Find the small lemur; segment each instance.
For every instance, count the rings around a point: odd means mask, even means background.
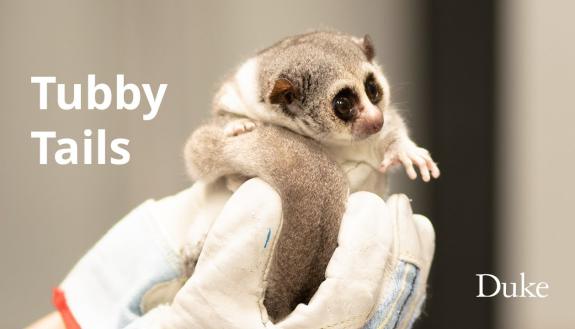
[[[241,65],[237,71],[223,83],[214,100],[214,117],[212,121],[196,130],[188,140],[185,151],[188,170],[192,178],[210,181],[225,177],[230,189],[235,189],[249,177],[260,177],[277,190],[282,200],[283,222],[268,275],[264,304],[272,320],[277,321],[289,314],[299,302],[307,303],[324,278],[327,264],[337,245],[337,235],[349,191],[362,190],[383,191],[382,185],[388,185],[374,175],[377,171],[384,174],[395,164],[402,164],[410,178],[415,179],[417,175],[414,165],[418,167],[424,181],[439,177],[440,172],[427,150],[419,147],[409,138],[405,124],[396,110],[390,106],[389,87],[380,67],[374,62],[374,47],[369,36],[357,38],[337,32],[319,31],[288,37],[261,52]],[[359,163],[367,164],[369,172],[364,179],[353,178],[346,174]]]

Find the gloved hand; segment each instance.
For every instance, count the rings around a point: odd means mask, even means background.
[[[326,278],[308,305],[301,304],[285,319],[274,325],[268,319],[262,303],[265,287],[264,279],[281,225],[281,200],[271,187],[259,180],[251,180],[242,185],[227,203],[211,230],[192,276],[179,291],[171,305],[159,306],[131,324],[128,328],[239,328],[380,328],[405,328],[410,326],[418,315],[425,293],[427,276],[434,249],[434,235],[432,227],[426,218],[412,214],[408,199],[404,196],[392,196],[386,205],[377,195],[364,192],[355,193],[350,196],[338,239],[338,246],[327,268]]]
[[[406,196],[392,196],[386,204],[374,194],[363,192],[351,194],[338,239],[339,245],[327,269],[326,278],[308,305],[299,305],[291,315],[275,325],[268,321],[262,302],[265,274],[281,225],[281,201],[273,189],[261,180],[254,179],[245,183],[233,196],[222,186],[197,184],[191,189],[169,198],[155,202],[149,201],[136,209],[113,228],[77,265],[60,287],[67,300],[67,306],[82,328],[362,328],[406,328],[417,317],[425,292],[427,276],[434,248],[433,228],[424,217],[412,215]],[[188,260],[197,261],[193,275],[185,281]]]
[[[435,233],[433,227],[427,218],[421,215],[413,214],[408,199],[405,195],[392,195],[386,202],[389,213],[389,218],[394,229],[394,241],[387,259],[386,270],[380,291],[378,305],[372,312],[368,322],[364,325],[363,329],[411,328],[415,320],[419,317],[426,295],[427,281],[435,248]]]

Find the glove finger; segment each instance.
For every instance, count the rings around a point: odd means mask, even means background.
[[[393,238],[392,224],[387,209],[383,200],[374,194],[363,192],[353,193],[349,198],[347,208],[343,218],[338,239],[338,246],[333,255],[326,271],[326,279],[320,286],[308,305],[301,304],[284,320],[276,325],[285,329],[306,328],[356,328],[362,326],[377,301],[387,258],[390,250]]]
[[[236,320],[228,328],[257,328],[256,324],[262,326],[262,308],[261,302],[264,291],[264,277],[281,224],[281,201],[279,195],[269,185],[258,179],[252,179],[243,184],[232,196],[213,225],[206,240],[193,275],[177,295],[174,305],[181,305],[184,312],[193,312],[197,314],[210,314],[202,318],[210,322],[195,322],[198,327],[211,328],[212,323],[224,323],[232,319]]]
[[[388,199],[387,203],[394,224],[395,240],[393,245],[392,258],[388,262],[388,266],[391,265],[384,280],[380,297],[379,305],[364,328],[409,328],[418,316],[424,299],[429,269],[434,250],[434,237],[433,228],[427,219],[420,215],[413,215],[409,200],[405,195],[393,195]]]
[[[422,266],[423,269],[427,269],[428,273],[434,255],[435,247],[435,232],[433,226],[428,218],[422,215],[416,214],[412,216],[417,228],[421,249],[421,254],[423,263]]]
[[[419,316],[425,300],[427,287],[427,281],[435,248],[435,233],[432,224],[425,216],[415,214],[413,218],[418,234],[420,245],[420,255],[421,262],[418,267],[418,270],[414,270],[415,275],[412,282],[412,291],[409,296],[405,301],[400,313],[398,322],[396,327],[404,329],[412,327],[415,321]],[[412,264],[404,263],[406,268]]]
[[[431,266],[431,262],[433,261],[433,256],[435,252],[435,231],[433,228],[433,226],[427,217],[417,214],[412,216],[416,226],[419,234],[419,240],[421,244],[421,254],[422,264],[421,266],[422,276],[424,280],[427,280]]]
[[[395,235],[395,239],[392,253],[400,260],[412,263],[418,266],[421,266],[423,261],[421,253],[421,244],[419,240],[419,234],[415,223],[413,219],[413,214],[409,200],[407,196],[403,194],[394,194],[388,198],[387,203],[391,217],[394,223]]]

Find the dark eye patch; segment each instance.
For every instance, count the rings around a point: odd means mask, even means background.
[[[345,88],[338,92],[332,101],[332,105],[334,112],[338,118],[344,121],[349,121],[355,117],[357,111],[356,106],[358,101],[358,97],[352,89],[348,88]]]
[[[381,101],[383,95],[383,91],[381,87],[377,81],[372,73],[370,73],[367,77],[364,83],[364,87],[366,94],[371,102],[375,105]]]

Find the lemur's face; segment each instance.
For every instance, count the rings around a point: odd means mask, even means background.
[[[380,131],[384,122],[383,113],[389,102],[389,88],[386,80],[377,64],[373,63],[373,47],[368,36],[358,39],[343,35],[325,32],[318,32],[285,40],[276,45],[275,57],[270,62],[271,71],[276,71],[277,76],[268,87],[268,102],[289,119],[290,123],[303,134],[325,143],[338,144],[362,140]]]

